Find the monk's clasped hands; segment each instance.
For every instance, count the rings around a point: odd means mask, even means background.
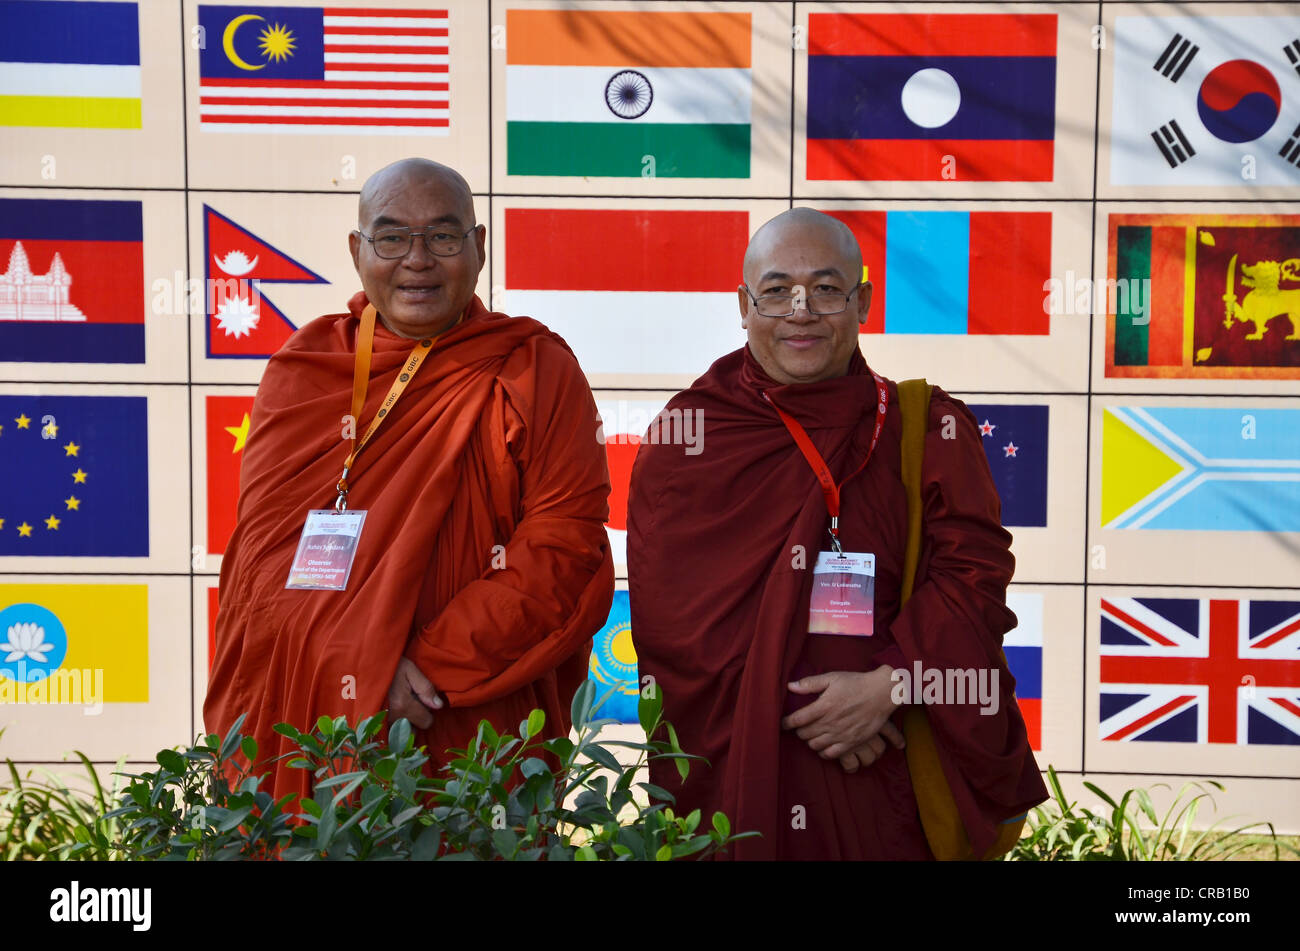
[[[783,718],[782,729],[791,729],[824,759],[837,759],[848,773],[869,765],[886,752],[886,741],[901,749],[904,745],[902,733],[888,720],[898,705],[893,698],[892,668],[883,666],[869,672],[836,671],[809,677],[787,684],[790,691],[799,694],[821,694],[812,703]]]

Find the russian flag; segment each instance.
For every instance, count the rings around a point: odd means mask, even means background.
[[[138,201],[51,199],[0,199],[0,362],[143,363],[145,359],[145,322],[142,204]]]
[[[1010,672],[1015,679],[1015,695],[1025,722],[1031,749],[1041,751],[1042,721],[1043,596],[1037,593],[1007,592],[1006,605],[1017,614],[1018,626],[1004,636],[1003,647]]]
[[[825,212],[844,222],[856,236],[863,254],[864,278],[873,284],[872,306],[862,333],[953,334],[1049,334],[1051,321],[1044,307],[1044,286],[1051,276],[1051,212],[907,211],[847,211],[825,208]]]
[[[807,179],[812,180],[881,180],[1052,181],[1055,117],[1057,16],[1053,14],[925,14],[810,14],[807,101]]]

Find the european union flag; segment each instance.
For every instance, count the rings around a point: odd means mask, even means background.
[[[0,396],[0,556],[145,556],[149,555],[148,496],[147,403],[145,397],[86,396]]]
[[[991,471],[1001,500],[1002,524],[1006,527],[1043,527],[1047,526],[1048,407],[1044,405],[969,404],[969,408],[976,417]]]

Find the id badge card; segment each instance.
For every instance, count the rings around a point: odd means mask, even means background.
[[[342,512],[329,509],[309,511],[286,585],[287,589],[328,590],[345,590],[350,574],[365,516],[365,510],[349,510]]]
[[[871,553],[821,551],[814,567],[808,633],[850,636],[872,636],[874,632],[874,594],[875,556]]]

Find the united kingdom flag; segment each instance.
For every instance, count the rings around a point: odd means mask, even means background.
[[[1300,602],[1214,599],[1106,598],[1101,599],[1100,662],[1100,736],[1103,740],[1251,744],[1300,744]]]

